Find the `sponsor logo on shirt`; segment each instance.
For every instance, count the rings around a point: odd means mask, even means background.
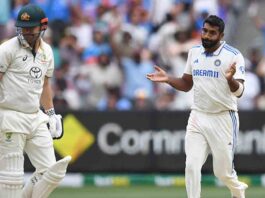
[[[206,77],[219,78],[219,72],[211,70],[198,69],[194,69],[193,72],[193,76],[201,76]]]
[[[42,74],[42,70],[38,67],[32,67],[29,72],[28,82],[35,87],[39,87],[41,85],[42,79],[41,81]]]
[[[37,79],[41,77],[42,76],[42,72],[40,68],[38,67],[33,67],[29,70],[31,71],[29,72],[31,77]]]

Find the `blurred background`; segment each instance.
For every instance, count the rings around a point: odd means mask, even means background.
[[[232,0],[123,0],[3,0],[0,3],[0,41],[2,42],[15,35],[14,23],[18,12],[23,5],[29,3],[35,3],[42,7],[49,19],[49,29],[45,32],[44,40],[51,44],[55,58],[55,71],[53,81],[55,104],[57,111],[64,110],[94,110],[101,111],[112,110],[116,111],[133,110],[189,110],[191,102],[192,93],[185,94],[175,91],[168,86],[152,83],[145,78],[145,74],[153,71],[153,65],[156,64],[162,67],[175,76],[181,76],[186,63],[187,53],[191,47],[200,43],[200,33],[203,21],[209,14],[215,14],[223,18],[226,24],[224,40],[241,51],[245,57],[247,70],[246,75],[246,88],[244,96],[239,100],[239,110],[265,110],[265,82],[264,84],[265,68],[264,53],[265,43],[264,39],[265,35],[264,1]]]
[[[261,0],[0,0],[0,43],[16,35],[14,25],[18,12],[22,6],[28,3],[35,3],[44,10],[49,19],[49,27],[44,36],[44,40],[52,46],[55,60],[55,70],[52,82],[56,112],[63,114],[65,134],[63,138],[54,142],[58,159],[69,154],[74,157],[69,169],[69,173],[62,184],[71,188],[58,189],[53,197],[72,197],[73,187],[89,188],[89,192],[81,190],[74,195],[82,197],[105,197],[105,191],[95,189],[90,186],[174,186],[165,192],[147,188],[144,193],[154,192],[146,197],[185,197],[184,180],[185,155],[183,149],[186,125],[192,100],[192,90],[188,93],[179,92],[164,84],[155,84],[145,78],[146,74],[154,71],[153,66],[158,65],[174,76],[181,76],[185,67],[188,50],[195,45],[200,44],[200,34],[203,21],[209,14],[219,15],[225,21],[226,25],[224,41],[242,51],[246,62],[246,79],[244,96],[238,100],[241,126],[235,158],[235,166],[244,181],[253,186],[250,197],[265,198],[265,114],[265,1]],[[202,183],[209,186],[223,186],[212,176],[211,156],[203,168],[204,175]],[[210,187],[203,197],[229,197],[228,192],[222,190],[217,193]],[[145,196],[132,194],[138,191],[126,189],[123,195],[113,195],[113,197],[143,197]],[[30,173],[34,169],[26,158],[25,170]],[[110,190],[108,198],[112,196]],[[91,192],[95,196],[88,196]]]

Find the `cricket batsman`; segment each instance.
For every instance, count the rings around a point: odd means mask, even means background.
[[[62,135],[62,127],[61,116],[56,114],[53,105],[51,86],[49,80],[52,76],[54,68],[54,60],[51,47],[41,39],[47,27],[48,23],[48,19],[42,9],[32,4],[28,4],[21,8],[18,14],[16,22],[17,36],[3,43],[0,47],[0,198],[47,198],[65,176],[66,169],[72,157],[68,156],[56,162],[53,144],[53,138],[60,138]],[[27,185],[23,185],[24,163],[23,151],[27,154],[32,164],[35,168],[35,171]],[[41,105],[45,109],[45,114],[40,108]]]

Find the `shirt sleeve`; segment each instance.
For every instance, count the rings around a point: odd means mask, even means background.
[[[236,55],[234,62],[236,62],[236,73],[234,75],[234,79],[238,79],[245,80],[245,63],[244,58],[241,53],[240,53]]]
[[[6,49],[6,47],[3,43],[1,46],[0,44],[0,72],[4,73],[8,70],[7,69],[11,63],[12,59],[12,55],[10,51],[11,50]]]
[[[54,68],[54,57],[52,51],[50,53],[50,59],[46,74],[47,77],[51,78],[53,76]]]
[[[192,75],[192,71],[191,58],[192,60],[191,55],[191,50],[189,50],[188,56],[185,69],[184,72],[185,73],[191,75]]]

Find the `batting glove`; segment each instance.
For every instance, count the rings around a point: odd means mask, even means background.
[[[46,113],[49,117],[48,128],[50,132],[53,139],[60,139],[63,135],[63,131],[62,116],[59,114],[55,114],[55,112],[54,108],[50,108],[52,109],[49,109],[45,111]]]

